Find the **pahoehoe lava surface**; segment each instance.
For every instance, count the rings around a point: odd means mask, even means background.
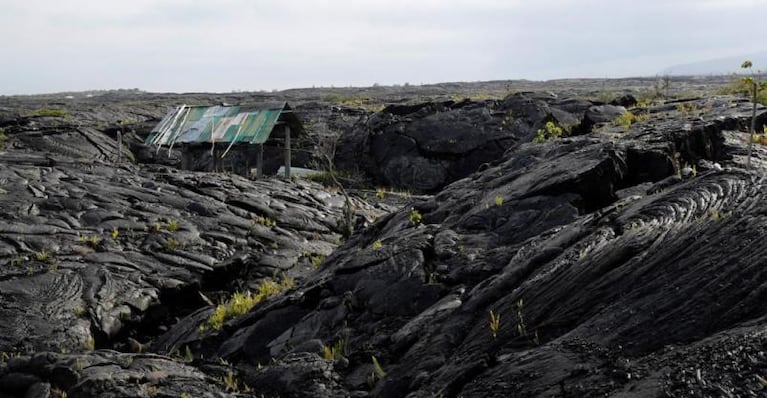
[[[434,193],[396,209],[354,195],[358,231],[342,242],[343,196],[316,183],[277,179],[251,180],[227,174],[193,173],[158,164],[115,163],[117,147],[95,112],[72,112],[79,121],[24,117],[22,108],[3,111],[8,144],[0,154],[0,360],[0,397],[52,396],[103,397],[163,396],[398,397],[759,396],[767,388],[766,279],[763,231],[767,223],[765,150],[757,143],[751,169],[746,169],[746,129],[752,104],[733,97],[706,97],[628,109],[643,117],[629,125],[615,124],[605,115],[623,113],[623,107],[548,94],[521,93],[496,102],[449,103],[444,101],[388,108],[346,125],[345,142],[362,150],[362,159],[381,142],[415,139],[414,148],[388,146],[389,154],[362,166],[375,178],[400,178],[377,166],[404,155],[412,165],[437,161],[451,171],[424,189]],[[296,285],[213,330],[207,323],[218,302],[237,291],[255,290],[262,280],[294,277]],[[140,117],[129,104],[113,103],[107,119],[132,115],[136,124],[154,120],[165,97],[144,100]],[[571,128],[573,136],[532,143],[536,130],[550,120]],[[454,142],[479,119],[471,148],[492,148],[480,162],[472,150],[460,151]],[[757,128],[767,123],[767,113],[759,108]],[[454,120],[459,126],[437,137]]]

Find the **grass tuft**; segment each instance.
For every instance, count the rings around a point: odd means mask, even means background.
[[[225,322],[229,320],[240,316],[250,311],[256,305],[265,300],[293,287],[295,283],[294,279],[289,277],[284,277],[279,283],[269,279],[264,280],[257,286],[256,293],[246,292],[237,292],[232,295],[229,300],[217,306],[213,313],[207,321],[207,326],[215,330],[220,330]],[[204,326],[201,331],[205,329]]]

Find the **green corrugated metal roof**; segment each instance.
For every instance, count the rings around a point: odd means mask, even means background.
[[[199,106],[191,107],[182,105],[166,115],[163,119],[152,131],[146,140],[147,144],[163,146],[164,145],[200,143],[238,143],[261,144],[267,141],[271,133],[286,105],[271,107],[264,109],[255,109],[251,107],[231,106]]]

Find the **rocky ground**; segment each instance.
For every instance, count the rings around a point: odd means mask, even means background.
[[[751,104],[742,98],[714,95],[722,80],[678,80],[668,98],[642,98],[653,79],[616,81],[505,82],[368,89],[366,96],[322,89],[276,93],[194,94],[182,95],[112,92],[81,98],[49,96],[0,98],[0,122],[5,138],[0,165],[0,397],[368,397],[763,396],[767,380],[762,234],[765,224],[765,147],[755,143],[751,169],[746,167]],[[264,101],[278,98],[290,101],[308,123],[322,122],[341,134],[335,162],[346,174],[363,176],[352,191],[354,235],[344,236],[344,197],[338,189],[301,179],[247,179],[233,174],[178,171],[174,157],[141,145],[141,138],[171,105],[196,103]],[[757,129],[767,124],[767,111],[758,107]],[[121,149],[114,138],[119,130],[127,138]],[[562,137],[552,138],[553,127],[562,129]]]

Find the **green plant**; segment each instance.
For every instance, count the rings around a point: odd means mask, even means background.
[[[717,221],[721,219],[721,214],[719,210],[717,209],[712,209],[710,210],[709,211],[710,217],[712,221]]]
[[[0,128],[0,150],[2,150],[6,147],[5,146],[7,139],[6,132],[4,128]]]
[[[508,112],[504,117],[501,122],[501,126],[499,127],[499,131],[501,131],[506,128],[510,128],[514,120],[514,117],[512,112]]]
[[[51,254],[45,249],[42,250],[34,253],[34,257],[36,261],[43,262],[48,262],[51,258]]]
[[[421,223],[423,218],[420,212],[416,209],[412,208],[409,214],[409,220],[412,224],[416,225]]]
[[[89,238],[88,239],[87,241],[90,246],[94,248],[99,247],[97,246],[101,243],[101,239],[99,236],[95,235],[94,235]]]
[[[496,206],[500,206],[504,203],[504,199],[502,196],[498,195],[494,197],[494,202]]]
[[[239,382],[231,372],[221,378],[221,383],[227,392],[239,392]]]
[[[42,109],[38,109],[30,113],[30,116],[37,117],[60,117],[64,118],[70,116],[68,112],[63,109],[46,108]]]
[[[87,351],[91,351],[95,350],[95,341],[93,337],[91,336],[89,336],[83,343],[83,349],[84,347]]]
[[[523,315],[523,299],[519,298],[515,303],[517,320],[517,330],[520,336],[526,336],[527,334],[526,327]]]
[[[176,250],[181,247],[181,245],[179,241],[172,237],[168,237],[165,242],[165,249],[171,251]]]
[[[371,354],[371,359],[373,366],[373,372],[369,375],[368,379],[368,383],[371,388],[374,386],[377,380],[381,380],[386,377],[386,373],[375,356]]]
[[[500,326],[500,314],[496,314],[493,310],[489,310],[489,327],[493,338],[495,339],[499,330]]]
[[[77,317],[82,317],[85,313],[85,309],[81,306],[77,305],[79,306],[77,306],[73,308],[73,314]]]
[[[187,344],[185,347],[184,360],[184,362],[189,363],[193,362],[194,358],[193,354],[189,346]]]
[[[275,227],[277,225],[276,221],[268,217],[264,217],[260,216],[253,220],[253,225],[258,224],[262,225],[269,228]]]
[[[752,114],[749,135],[751,137],[756,133],[755,125],[756,123],[756,110],[759,99],[760,92],[764,92],[767,87],[767,82],[759,82],[756,75],[752,69],[753,65],[751,61],[747,60],[742,63],[741,68],[746,69],[749,71],[750,76],[744,77],[742,81],[748,88],[751,95],[752,109]],[[750,168],[753,143],[753,138],[751,138],[748,144],[747,167]]]
[[[767,91],[763,82],[757,82],[757,76],[757,74],[752,71],[753,64],[749,61],[744,61],[741,65],[742,69],[746,70],[750,73],[751,77],[742,77],[734,73],[732,82],[727,86],[719,90],[718,94],[727,95],[745,95],[753,99],[753,90],[755,81],[757,84],[757,91],[756,102],[763,105],[767,105]]]
[[[376,376],[380,379],[384,378],[386,375],[386,373],[375,356],[371,356],[371,358]]]
[[[249,292],[237,292],[232,295],[230,299],[219,305],[216,308],[208,320],[206,325],[218,331],[227,320],[235,318],[244,314],[251,310],[254,306],[268,298],[278,294],[293,287],[295,283],[294,279],[289,277],[283,277],[279,283],[269,279],[265,279],[258,284],[255,295]],[[203,332],[208,328],[201,328],[200,331]]]
[[[171,232],[175,232],[179,230],[179,222],[176,220],[170,220],[166,225],[167,230]]]
[[[119,236],[119,231],[117,227],[113,228],[113,229],[111,233],[111,236],[113,240],[117,240]]]
[[[323,345],[323,359],[331,361],[335,361],[339,360],[347,355],[348,351],[348,342],[346,338],[341,338],[332,345],[327,344]]]
[[[381,240],[377,240],[373,242],[372,246],[373,250],[380,250],[383,246],[383,244]]]
[[[68,398],[68,393],[65,391],[58,388],[53,388],[50,390],[51,396],[50,394],[51,398]]]
[[[311,257],[311,265],[315,268],[319,268],[326,258],[326,256],[322,255],[316,255]]]
[[[386,190],[382,188],[378,188],[376,191],[376,198],[380,200],[382,200],[384,199],[386,194]]]
[[[19,266],[23,264],[27,259],[24,255],[18,254],[11,259],[10,264],[12,266]]]
[[[565,131],[562,127],[558,126],[553,122],[550,121],[545,124],[544,128],[537,129],[536,136],[533,141],[535,143],[541,143],[551,139],[555,139],[565,135]]]
[[[635,123],[646,119],[646,115],[636,115],[630,111],[626,111],[613,120],[613,124],[617,126],[622,126],[620,127],[628,128]]]
[[[700,110],[696,104],[692,102],[687,102],[689,103],[678,103],[677,106],[677,111],[684,115],[694,115],[699,114]]]

